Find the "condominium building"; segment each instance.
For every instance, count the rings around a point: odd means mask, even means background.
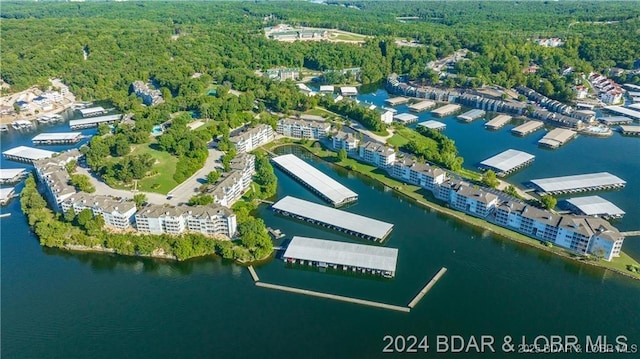
[[[162,103],[164,100],[160,91],[159,90],[150,88],[148,84],[147,84],[142,81],[134,81],[131,86],[131,92],[135,93],[136,96],[140,97],[145,105],[150,106]]]
[[[175,206],[148,205],[143,208],[135,215],[136,225],[138,231],[146,233],[157,234],[179,234],[187,232],[196,232],[208,235],[224,235],[230,238],[234,236],[237,230],[236,215],[230,210],[218,205],[192,206],[181,205]]]
[[[69,184],[71,179],[65,167],[66,164],[73,160],[77,160],[82,155],[76,148],[62,153],[57,156],[34,161],[34,165],[37,179],[45,185],[45,196],[55,211],[59,212],[63,211],[60,205],[67,198],[76,193],[76,189]]]
[[[119,229],[127,229],[132,225],[136,211],[136,206],[134,202],[121,200],[117,200],[111,196],[84,194],[86,193],[76,193],[61,202],[61,211],[66,212],[71,208],[77,214],[86,209],[91,210],[95,217],[101,215],[104,219],[106,225]]]
[[[347,152],[354,153],[358,151],[358,145],[360,141],[353,133],[348,133],[340,131],[332,137],[332,145],[335,150],[345,149]]]
[[[390,166],[395,162],[396,154],[394,149],[378,143],[372,142],[367,142],[359,147],[359,154],[362,159],[366,162],[371,163],[379,167],[386,168]]]
[[[420,186],[421,187],[433,191],[437,185],[442,184],[446,179],[446,172],[437,167],[431,166],[428,164],[419,162],[414,158],[406,157],[395,161],[389,171],[391,176],[402,180],[405,182]]]
[[[252,151],[260,146],[270,142],[275,138],[275,134],[271,126],[264,124],[260,124],[253,128],[246,129],[239,134],[231,137],[230,140],[235,147],[237,153],[243,153]]]
[[[329,123],[291,118],[282,119],[277,122],[276,132],[284,136],[289,137],[305,139],[318,139],[326,137],[331,127]]]
[[[466,184],[462,184],[450,193],[450,205],[454,208],[471,215],[483,218],[487,216],[491,212],[498,202],[498,197],[494,194],[485,191],[481,189],[472,187]]]

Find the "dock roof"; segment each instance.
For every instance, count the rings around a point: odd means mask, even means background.
[[[409,109],[416,111],[422,111],[430,108],[435,106],[437,102],[426,100],[415,103],[408,106]]]
[[[5,201],[14,193],[15,187],[7,187],[3,188],[0,188],[0,200]]]
[[[499,115],[485,123],[485,126],[492,127],[501,127],[512,119],[512,117],[508,115]]]
[[[508,172],[534,159],[535,156],[525,152],[512,149],[509,149],[505,151],[496,155],[485,160],[480,163],[483,166],[495,169],[501,172]]]
[[[77,138],[83,134],[80,132],[63,132],[59,133],[42,133],[32,138],[32,141],[46,141],[67,140],[73,140]]]
[[[3,152],[3,155],[7,156],[11,156],[23,158],[31,160],[35,160],[52,157],[56,152],[25,146],[20,146],[13,148]]]
[[[115,114],[117,115],[111,115],[95,117],[85,119],[73,120],[69,121],[69,126],[72,127],[90,124],[119,120],[121,116],[120,114]]]
[[[606,124],[611,124],[630,123],[634,121],[631,118],[623,116],[609,116],[605,117],[601,117],[597,120]]]
[[[447,125],[443,123],[438,121],[432,120],[427,121],[418,123],[417,127],[418,126],[422,126],[428,128],[437,130],[444,129],[446,126]]]
[[[640,120],[640,111],[637,111],[620,106],[608,106],[610,107],[605,107],[604,110],[607,110],[613,112],[633,118],[637,120]]]
[[[331,202],[333,204],[340,204],[346,202],[350,199],[357,198],[357,194],[325,174],[313,167],[303,160],[292,154],[280,155],[271,159],[277,164],[285,169],[298,179],[310,186]]]
[[[93,107],[81,109],[79,111],[82,115],[83,116],[94,113],[104,113],[105,111],[104,107],[98,106],[97,107]]]
[[[519,132],[526,133],[543,126],[543,122],[539,121],[531,120],[533,121],[528,121],[512,129],[513,132]]]
[[[26,172],[26,168],[0,168],[0,181],[6,181],[14,179],[17,176],[21,175]]]
[[[412,122],[417,120],[418,118],[419,117],[408,113],[401,113],[393,116],[394,119],[401,122]]]
[[[607,172],[601,172],[599,173],[593,173],[577,175],[538,179],[531,180],[532,183],[545,192],[552,192],[574,190],[578,189],[614,185],[623,185],[627,182],[618,177]]]
[[[578,197],[565,200],[570,204],[576,207],[582,214],[589,215],[600,215],[621,216],[626,213],[621,209],[612,203],[599,196],[587,196],[585,197]]]
[[[289,244],[283,256],[286,258],[291,258],[363,268],[393,272],[396,272],[398,249],[367,245],[317,239],[313,238],[295,236]]]
[[[372,237],[382,239],[386,237],[393,227],[393,224],[388,223],[359,215],[325,206],[293,197],[287,196],[274,204],[272,208],[282,211],[323,222]]]

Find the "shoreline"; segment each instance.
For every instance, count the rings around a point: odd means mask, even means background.
[[[355,168],[349,168],[336,162],[332,162],[325,160],[325,158],[313,152],[312,143],[308,146],[299,143],[295,142],[277,144],[269,148],[269,151],[282,146],[295,146],[303,148],[315,157],[329,164],[337,166],[343,169],[357,173],[377,182],[387,188],[422,206],[456,219],[475,228],[487,230],[500,237],[525,245],[532,248],[541,249],[549,253],[555,254],[561,257],[578,263],[585,264],[611,271],[632,279],[640,280],[640,275],[636,275],[630,272],[600,264],[598,261],[594,261],[582,260],[578,257],[574,257],[562,247],[548,247],[541,245],[539,241],[504,227],[500,227],[483,219],[470,216],[465,214],[429,201],[423,196],[419,199],[399,188],[402,184],[393,178],[385,176],[390,181],[398,182],[398,186],[391,186],[368,174],[360,171]],[[523,236],[523,239],[517,238],[517,236]],[[348,159],[361,163],[352,158]],[[324,148],[322,150],[331,151]],[[622,252],[627,257],[626,253]]]

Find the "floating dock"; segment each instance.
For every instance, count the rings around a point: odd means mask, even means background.
[[[538,189],[541,194],[563,194],[588,191],[616,189],[623,188],[627,182],[618,177],[607,172],[585,174],[559,177],[538,179],[530,180]]]
[[[448,104],[432,111],[431,112],[434,116],[443,117],[453,114],[461,109],[461,106],[456,104]]]
[[[417,126],[420,126],[428,128],[434,130],[438,131],[442,131],[446,129],[446,124],[443,123],[438,121],[430,120],[428,121],[422,122],[417,124]]]
[[[305,264],[322,268],[329,268],[373,274],[390,278],[395,276],[397,261],[398,249],[326,240],[298,236],[294,236],[283,255],[283,259],[288,263],[294,263]]]
[[[108,113],[107,112],[103,107],[97,106],[98,107],[94,107],[79,109],[78,110],[82,116],[83,117],[89,117],[96,116],[104,114]]]
[[[259,282],[259,278],[253,267],[251,265],[247,267],[254,282]]]
[[[409,308],[413,309],[419,302],[428,292],[445,273],[446,273],[447,269],[446,267],[442,267],[436,274],[422,289],[414,298],[408,305]]]
[[[636,121],[640,121],[640,112],[627,108],[620,106],[609,106],[602,109],[608,111],[634,119]]]
[[[610,116],[606,117],[602,117],[597,119],[598,121],[602,123],[610,126],[615,125],[623,125],[630,124],[634,121],[632,119],[624,116]]]
[[[512,149],[510,149],[485,160],[480,163],[481,168],[489,169],[495,171],[497,176],[505,176],[530,164],[535,160],[535,156],[525,152]]]
[[[548,133],[540,140],[538,141],[538,145],[554,149],[558,148],[577,136],[577,132],[571,130],[560,128],[555,128]]]
[[[397,122],[403,123],[404,125],[412,123],[417,122],[418,118],[418,117],[412,114],[406,113],[401,113],[393,116],[393,119]]]
[[[540,121],[528,121],[523,124],[516,127],[511,130],[512,133],[519,136],[525,136],[534,132],[538,130],[544,126],[544,123]]]
[[[468,111],[456,117],[459,119],[465,122],[471,122],[479,118],[483,117],[486,113],[484,110],[477,109],[473,109],[473,110]]]
[[[83,138],[81,132],[67,132],[63,133],[42,133],[32,138],[33,145],[43,145],[66,144],[73,144],[79,142]]]
[[[261,287],[284,291],[294,293],[323,298],[335,300],[368,306],[384,309],[387,309],[402,312],[410,312],[410,308],[392,305],[383,303],[360,299],[325,293],[290,287],[260,282],[256,282],[255,285]]]
[[[120,114],[115,114],[117,115],[112,115],[96,117],[78,120],[73,120],[69,121],[69,125],[72,130],[96,127],[100,124],[104,123],[107,124],[111,124],[115,123],[120,120],[121,116]]]
[[[619,126],[620,131],[623,135],[634,136],[640,136],[640,126],[624,125],[620,125],[622,126]]]
[[[0,184],[16,183],[22,180],[27,174],[27,170],[24,168],[0,168]]]
[[[408,103],[409,102],[409,98],[401,97],[393,97],[395,98],[390,98],[386,100],[385,101],[386,104],[390,106],[396,106]]]
[[[14,187],[10,187],[8,188],[0,188],[0,205],[4,206],[5,205],[14,197],[15,192],[15,188]]]
[[[433,108],[436,106],[436,102],[432,101],[425,100],[409,105],[408,107],[410,111],[419,113]]]
[[[498,115],[489,121],[484,125],[486,129],[495,130],[502,128],[505,125],[512,119],[512,117],[508,115]]]
[[[624,211],[610,202],[599,196],[588,196],[584,197],[568,198],[566,201],[570,208],[575,214],[602,217],[606,219],[613,218],[620,218],[626,215]]]
[[[50,158],[57,153],[56,152],[44,150],[36,148],[25,146],[20,146],[8,150],[3,152],[3,156],[7,159],[12,160],[30,163],[32,163],[37,160],[48,158]]]
[[[358,200],[358,194],[352,191],[330,177],[313,167],[303,160],[292,154],[287,154],[272,158],[273,162],[286,173],[292,177],[331,204],[336,207]]]
[[[383,241],[390,233],[393,228],[393,224],[388,223],[355,214],[321,205],[289,196],[288,196],[275,203],[271,208],[278,213],[322,226],[334,229],[351,235],[370,240],[377,241]]]

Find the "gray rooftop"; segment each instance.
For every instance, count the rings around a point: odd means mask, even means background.
[[[3,155],[14,156],[34,160],[52,157],[56,152],[25,146],[19,146],[14,148],[13,148],[3,152]]]
[[[410,122],[414,121],[418,119],[418,116],[413,115],[408,113],[401,113],[393,116],[394,119],[398,121],[405,122]]]
[[[502,172],[508,172],[517,167],[521,165],[534,159],[536,157],[528,153],[512,149],[509,149],[499,154],[485,160],[480,163],[481,165],[495,169]]]
[[[438,121],[431,120],[427,121],[418,123],[419,124],[416,126],[421,126],[432,129],[436,129],[436,130],[445,128],[447,126],[443,123]]]
[[[392,230],[393,224],[388,223],[340,210],[318,204],[293,197],[287,196],[274,204],[273,208],[279,210],[309,218],[369,236],[382,239]]]
[[[610,116],[606,117],[602,117],[598,118],[598,120],[607,124],[626,123],[631,123],[633,120],[630,118],[623,116]]]
[[[615,185],[623,185],[627,182],[607,172],[601,172],[599,173],[595,173],[558,177],[538,179],[531,180],[531,182],[545,192],[549,192],[562,191],[593,187]]]
[[[313,167],[303,160],[292,154],[287,154],[278,157],[274,157],[273,161],[290,172],[301,181],[315,189],[328,199],[333,204],[340,204],[358,196],[358,195],[330,177]]]
[[[73,140],[77,138],[83,134],[80,132],[63,132],[61,133],[42,133],[32,138],[32,141],[36,141],[65,140]]]
[[[69,121],[69,125],[70,127],[74,127],[80,125],[84,125],[97,123],[106,122],[117,120],[119,120],[121,116],[120,114],[114,114],[116,115],[111,115],[95,117],[91,118],[77,120],[73,120]]]
[[[103,107],[97,106],[99,107],[93,107],[89,108],[81,109],[78,111],[83,115],[81,116],[85,116],[89,114],[101,112],[105,112],[105,110]]]
[[[620,106],[608,106],[610,107],[605,107],[604,110],[607,110],[613,112],[630,117],[631,117],[637,120],[640,120],[640,112]]]
[[[602,215],[621,216],[625,214],[623,210],[616,206],[612,203],[606,200],[599,196],[587,196],[585,197],[579,197],[567,199],[567,202],[579,209],[583,214],[588,215]]]
[[[294,236],[282,257],[314,261],[334,264],[351,266],[370,269],[395,272],[397,261],[398,249],[333,241],[304,237]]]
[[[10,180],[26,172],[26,168],[15,168],[17,169],[11,168],[0,168],[0,180]]]
[[[13,193],[15,189],[15,187],[6,187],[4,188],[0,188],[0,198],[1,200],[5,200],[9,198]],[[8,230],[7,231],[8,233]]]

